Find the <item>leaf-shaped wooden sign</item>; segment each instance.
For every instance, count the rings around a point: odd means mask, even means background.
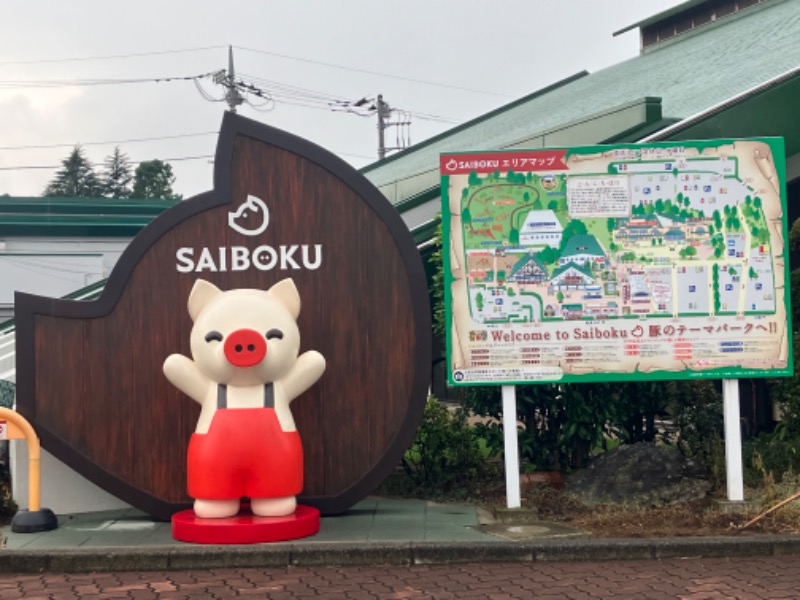
[[[319,507],[325,514],[342,512],[371,492],[394,467],[411,442],[424,408],[430,372],[431,327],[427,288],[421,261],[411,235],[394,208],[362,175],[328,151],[290,134],[227,112],[223,120],[216,153],[213,190],[180,203],[159,216],[131,242],[114,269],[100,299],[90,302],[58,300],[16,293],[18,410],[33,424],[47,450],[100,487],[162,520],[190,505],[186,490],[186,449],[199,414],[199,406],[168,383],[161,370],[165,357],[175,352],[190,356],[187,299],[197,277],[207,279],[222,289],[265,288],[286,277],[294,278],[303,304],[298,321],[302,351],[312,348],[326,356],[327,368],[321,380],[291,404],[305,452],[305,487],[299,501]]]

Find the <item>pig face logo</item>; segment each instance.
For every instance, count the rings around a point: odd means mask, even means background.
[[[260,199],[252,195],[248,195],[247,199],[236,211],[228,213],[228,225],[234,230],[243,235],[250,236],[255,236],[264,232],[269,224],[269,210],[266,204]]]

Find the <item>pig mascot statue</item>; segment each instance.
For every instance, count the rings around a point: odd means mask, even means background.
[[[239,514],[241,497],[249,498],[251,513],[257,517],[277,517],[293,515],[297,507],[296,496],[303,489],[303,450],[289,404],[318,380],[325,370],[325,358],[317,351],[308,351],[299,356],[300,336],[296,322],[300,309],[300,296],[292,279],[288,278],[273,285],[269,290],[243,289],[223,291],[203,279],[196,280],[188,300],[188,312],[194,324],[190,336],[191,359],[179,354],[172,354],[164,361],[163,370],[169,382],[201,405],[200,415],[188,449],[188,493],[194,500],[194,516],[200,519],[223,519]]]

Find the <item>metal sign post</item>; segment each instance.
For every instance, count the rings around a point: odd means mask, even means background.
[[[729,501],[744,501],[743,481],[742,448],[740,421],[739,392],[738,380],[734,379],[723,379],[723,406],[724,422],[726,469],[727,495]]]
[[[509,509],[521,507],[517,423],[516,398],[515,385],[502,385],[502,412],[504,439],[505,473],[506,481],[507,505]]]

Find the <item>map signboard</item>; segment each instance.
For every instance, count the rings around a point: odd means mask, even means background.
[[[440,156],[449,381],[454,385],[790,376],[792,372],[789,308],[784,146],[782,138],[736,139],[447,154]]]

